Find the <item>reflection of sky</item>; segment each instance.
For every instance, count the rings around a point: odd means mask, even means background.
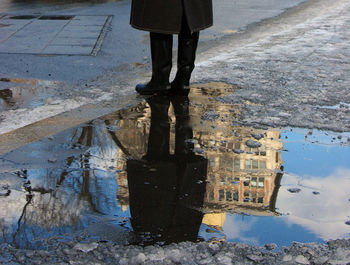
[[[288,139],[284,145],[288,152],[283,152],[282,157],[284,164],[286,174],[282,177],[282,186],[279,192],[277,200],[277,207],[280,212],[290,214],[287,218],[288,223],[301,225],[306,229],[313,232],[325,240],[330,239],[349,236],[350,228],[344,223],[350,219],[350,204],[349,200],[350,196],[349,190],[350,184],[350,148],[347,146],[332,145],[331,142],[332,137],[323,135],[314,138],[316,140],[321,140],[322,144],[317,144],[305,143],[304,138],[305,134],[291,133],[287,133],[282,136],[288,135]],[[290,187],[297,187],[301,189],[300,193],[293,194],[286,190]],[[313,190],[319,192],[319,195],[313,194]],[[307,136],[312,139],[314,136]]]
[[[344,223],[350,219],[350,195],[349,191],[350,183],[350,147],[331,144],[332,136],[320,135],[311,140],[315,136],[308,136],[309,141],[319,140],[322,144],[308,142],[304,140],[307,130],[302,130],[301,134],[293,132],[282,133],[281,138],[284,142],[284,148],[289,151],[282,152],[282,158],[285,173],[282,178],[282,182],[277,197],[277,211],[284,215],[277,217],[265,217],[232,215],[228,214],[223,229],[228,241],[237,242],[242,242],[260,245],[273,242],[280,246],[289,245],[294,241],[301,242],[319,242],[337,238],[350,237],[350,226]],[[301,188],[300,193],[289,193],[288,188]],[[320,193],[317,195],[313,194],[314,190]],[[287,134],[288,138],[284,139]]]
[[[294,241],[303,242],[320,242],[321,240],[311,233],[307,231],[301,226],[286,223],[284,217],[268,217],[246,216],[242,216],[234,214],[228,215],[223,229],[227,237],[227,241],[234,242],[242,242],[257,245],[263,245],[267,243],[276,243],[278,246],[289,245]]]
[[[282,153],[282,159],[284,163],[284,170],[304,177],[308,175],[324,177],[329,176],[336,168],[343,167],[350,168],[350,152],[349,147],[331,144],[332,137],[323,135],[317,135],[316,140],[322,141],[323,145],[319,144],[313,144],[304,140],[305,133],[297,133],[289,131],[281,134],[281,138],[284,142],[284,147],[287,151]],[[312,141],[314,136],[307,136]],[[284,139],[286,135],[289,139]]]
[[[350,219],[350,203],[348,200],[350,197],[349,191],[350,183],[350,169],[338,169],[327,177],[313,177],[303,178],[299,176],[287,174],[283,180],[282,186],[279,193],[277,201],[277,208],[283,213],[288,213],[286,221],[292,224],[299,224],[309,231],[311,231],[320,237],[326,240],[344,237],[350,233],[350,227],[344,223]],[[293,194],[286,190],[291,186],[300,188],[302,192]],[[321,193],[318,195],[313,194],[313,190]]]

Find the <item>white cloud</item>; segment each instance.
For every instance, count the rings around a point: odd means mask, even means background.
[[[282,180],[282,186],[279,191],[277,202],[278,211],[288,215],[284,217],[288,224],[297,224],[312,232],[321,238],[325,240],[338,238],[349,237],[350,227],[344,223],[350,219],[350,192],[350,169],[340,168],[333,172],[329,177],[320,177],[314,176],[302,177],[290,174],[285,174]],[[297,187],[301,189],[300,193],[291,193],[287,190],[291,187]],[[313,190],[319,192],[318,195],[313,194]]]

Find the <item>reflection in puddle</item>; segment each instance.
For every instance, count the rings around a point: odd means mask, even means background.
[[[86,124],[29,145],[0,157],[0,224],[3,241],[19,246],[39,248],[53,236],[59,236],[60,240],[92,238],[134,244],[160,244],[187,240],[238,241],[261,245],[271,242],[288,246],[292,241],[309,242],[349,236],[349,226],[345,224],[349,219],[350,198],[347,192],[350,182],[349,147],[335,144],[333,138],[322,133],[312,136],[328,144],[312,143],[305,140],[305,131],[297,132],[273,129],[256,129],[234,125],[241,106],[225,104],[217,99],[228,94],[234,94],[235,87],[223,84],[215,84],[216,90],[211,84],[194,88],[189,97],[152,97],[136,106],[116,112]],[[293,194],[290,189],[301,189]]]
[[[0,78],[0,111],[14,110],[20,107],[23,108],[33,108],[41,106],[47,104],[55,104],[55,102],[52,102],[51,98],[56,93],[52,88],[57,86],[60,82],[44,80],[25,79],[15,78],[11,79],[5,78]],[[47,89],[50,87],[52,89]]]

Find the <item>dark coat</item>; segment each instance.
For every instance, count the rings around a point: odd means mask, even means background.
[[[212,0],[132,0],[130,24],[135,28],[152,32],[174,34],[178,34],[181,27],[182,15],[186,13],[187,22],[192,33],[210,27],[213,23]]]

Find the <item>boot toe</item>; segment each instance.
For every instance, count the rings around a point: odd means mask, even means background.
[[[170,85],[154,86],[152,84],[148,83],[149,84],[137,84],[135,90],[141,95],[150,95],[159,94],[163,94],[165,95],[169,93],[170,89]]]

